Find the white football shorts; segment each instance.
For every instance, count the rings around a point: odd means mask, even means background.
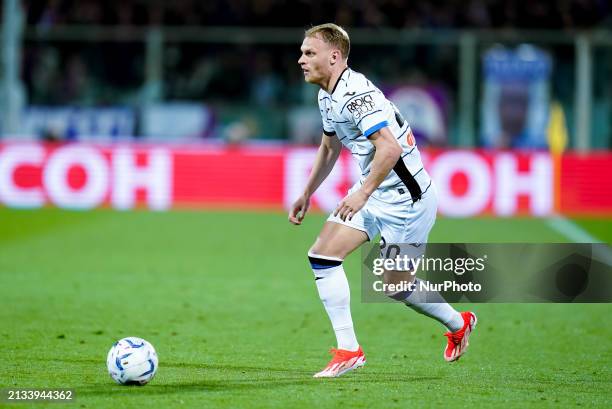
[[[331,213],[327,220],[348,226],[365,232],[371,241],[380,233],[381,239],[388,243],[423,244],[427,242],[428,236],[435,222],[437,210],[437,192],[432,180],[430,185],[425,189],[421,199],[414,203],[406,189],[389,189],[383,193],[378,191],[369,198],[364,207],[349,220],[344,221],[339,217]],[[358,189],[361,185],[358,183],[349,190],[349,194]]]

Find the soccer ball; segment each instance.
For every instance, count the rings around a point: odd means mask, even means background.
[[[107,359],[107,368],[111,377],[118,383],[122,385],[145,385],[153,378],[157,370],[158,364],[158,358],[155,349],[150,343],[143,339],[136,337],[128,337],[115,342],[108,352]]]

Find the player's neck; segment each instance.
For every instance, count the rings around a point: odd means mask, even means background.
[[[333,71],[331,76],[330,76],[328,81],[327,84],[322,85],[322,87],[328,94],[332,94],[341,76],[348,67],[348,65],[344,64],[344,65],[339,67]]]

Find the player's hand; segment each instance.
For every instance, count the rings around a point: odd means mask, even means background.
[[[357,212],[363,208],[369,197],[369,195],[360,189],[345,197],[338,205],[334,212],[334,216],[339,216],[343,221],[350,220]]]
[[[296,200],[292,206],[289,213],[288,219],[292,224],[297,225],[301,224],[310,205],[310,201],[309,197],[302,196]]]

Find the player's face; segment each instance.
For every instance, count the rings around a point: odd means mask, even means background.
[[[314,37],[306,37],[303,41],[301,48],[301,56],[298,61],[303,71],[305,81],[311,83],[322,85],[326,84],[331,76],[331,69],[332,49],[329,44],[318,38]]]

